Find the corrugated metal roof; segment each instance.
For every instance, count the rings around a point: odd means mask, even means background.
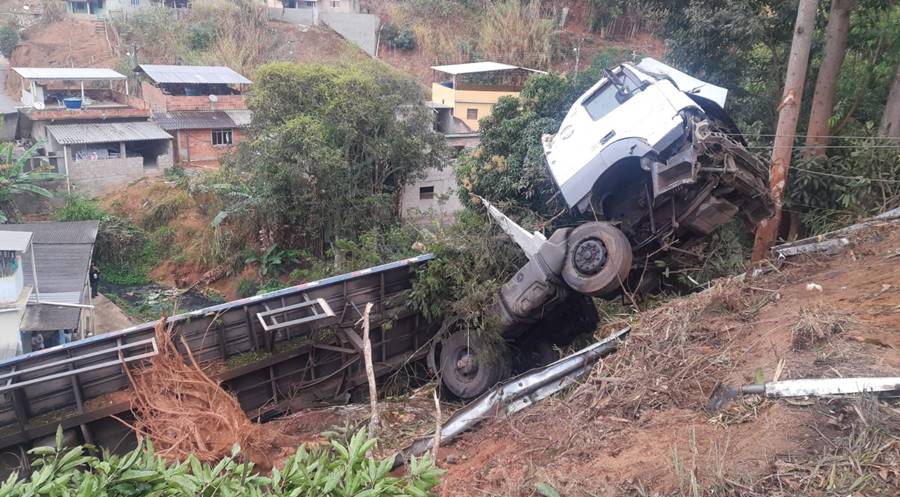
[[[32,238],[32,233],[25,231],[11,230],[9,231],[0,231],[0,250],[6,251],[25,252]]]
[[[44,222],[13,224],[3,224],[0,229],[18,232],[31,232],[34,238],[32,243],[39,244],[93,244],[97,236],[100,221],[92,220],[86,221],[64,222]]]
[[[237,127],[246,127],[250,125],[252,121],[252,111],[248,110],[226,110],[225,113],[230,117]]]
[[[34,332],[39,331],[69,330],[78,328],[82,309],[78,308],[48,305],[44,304],[32,304],[27,307],[21,326],[21,330]]]
[[[470,74],[475,73],[499,71],[518,69],[539,73],[545,73],[543,71],[494,62],[487,61],[480,62],[457,64],[450,65],[432,66],[433,70],[453,75]]]
[[[79,222],[51,222],[3,225],[4,230],[33,233],[32,244],[37,271],[38,287],[42,301],[57,301],[71,303],[79,303],[85,287],[93,249],[99,225],[99,221],[83,221]],[[27,331],[41,331],[77,328],[82,309],[30,303],[26,310],[22,328]],[[33,284],[33,269],[31,257],[23,257],[23,266],[24,280],[26,284]],[[33,291],[32,296],[37,297]]]
[[[223,66],[193,66],[140,64],[139,68],[151,79],[157,83],[210,84],[252,84],[250,80],[230,68]]]
[[[12,68],[17,73],[23,78],[33,80],[126,80],[126,76],[107,68],[49,68],[27,67]]]
[[[48,131],[60,145],[114,142],[123,142],[147,140],[172,139],[172,137],[156,124],[145,122],[104,123],[94,123],[59,125],[52,125],[45,127]]]
[[[163,129],[167,130],[192,129],[228,129],[238,127],[229,114],[224,111],[179,111],[177,112],[171,112],[155,114],[154,119]]]

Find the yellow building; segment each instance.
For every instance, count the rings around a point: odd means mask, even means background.
[[[445,109],[452,110],[452,115],[467,125],[473,132],[479,129],[479,120],[490,115],[493,105],[503,96],[517,96],[530,75],[544,72],[495,62],[476,62],[471,63],[437,66],[431,68],[436,72],[432,88],[432,106],[437,109]]]

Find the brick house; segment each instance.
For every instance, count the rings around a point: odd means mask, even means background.
[[[42,145],[37,153],[60,174],[65,176],[68,191],[74,189],[89,195],[100,195],[117,189],[145,176],[159,175],[172,165],[172,137],[149,119],[152,114],[142,99],[130,95],[126,76],[107,68],[33,68],[17,67],[12,71],[21,81],[21,105],[19,109],[17,138]]]
[[[135,71],[142,77],[141,92],[157,123],[174,137],[174,159],[176,164],[187,166],[215,166],[223,155],[244,138],[244,130],[250,123],[251,116],[245,102],[244,89],[251,84],[250,80],[229,68],[220,66],[186,66],[141,64]]]

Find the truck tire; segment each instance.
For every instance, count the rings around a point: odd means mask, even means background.
[[[491,350],[499,347],[487,347],[474,334],[458,330],[441,343],[440,362],[441,380],[445,387],[454,395],[462,399],[469,399],[479,396],[500,381],[509,369],[508,360],[503,350]]]
[[[630,244],[625,235],[617,228],[608,223],[598,222],[589,222],[576,227],[569,235],[567,253],[562,272],[562,276],[567,285],[575,291],[585,295],[600,296],[614,292],[626,281],[632,265],[632,252]]]

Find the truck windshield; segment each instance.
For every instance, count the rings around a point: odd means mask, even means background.
[[[616,86],[608,82],[587,99],[582,104],[588,113],[594,121],[599,120],[624,102],[630,95],[641,90],[630,77],[622,77],[622,73],[619,73],[620,82],[628,89],[628,96],[623,95],[618,93]]]

